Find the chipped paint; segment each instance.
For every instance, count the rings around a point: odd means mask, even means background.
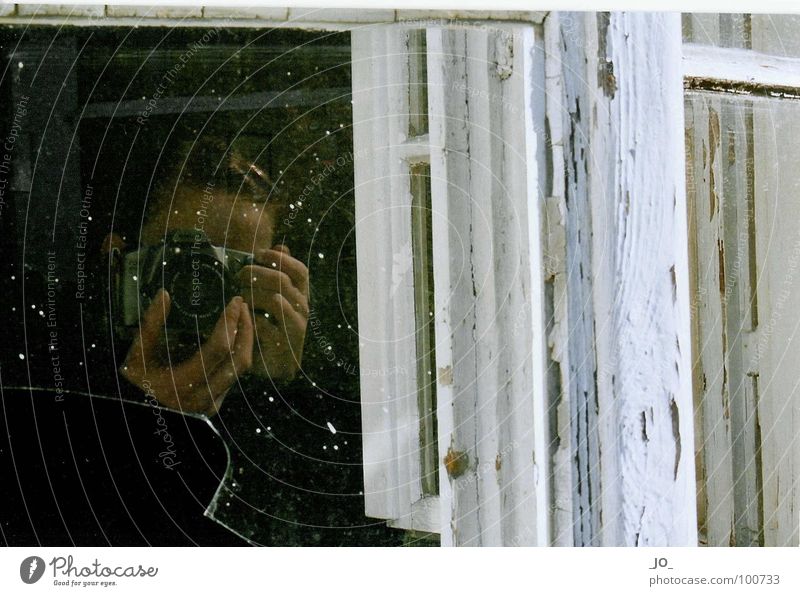
[[[453,383],[453,371],[451,365],[446,365],[448,366],[438,368],[438,380],[440,385],[445,386],[451,386]]]
[[[456,450],[451,446],[450,446],[444,459],[443,462],[448,474],[451,479],[455,479],[463,475],[469,467],[469,458],[467,452]]]

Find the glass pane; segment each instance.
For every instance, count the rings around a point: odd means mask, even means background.
[[[409,137],[419,136],[428,133],[427,77],[427,58],[426,31],[422,29],[409,31],[408,35],[409,69]]]
[[[791,414],[800,406],[797,369],[793,356],[800,347],[800,284],[797,269],[800,258],[800,240],[797,223],[800,217],[800,161],[794,149],[800,130],[800,102],[700,92],[686,94],[687,176],[693,299],[691,305],[694,351],[694,383],[696,404],[699,520],[702,540],[710,546],[787,545],[798,541],[797,507],[800,500],[796,471],[800,461],[797,418]]]
[[[421,468],[422,491],[424,495],[438,495],[438,454],[436,404],[436,383],[434,297],[433,271],[432,220],[430,171],[429,164],[413,164],[411,168],[412,216],[412,230],[417,352],[418,405],[420,416]]]
[[[682,15],[683,35],[683,41],[699,44],[730,48],[750,48],[752,36],[751,31],[751,14],[746,14],[687,13]]]
[[[716,47],[750,49],[766,54],[785,57],[800,57],[800,16],[791,14],[745,14],[687,13],[682,15],[683,41]]]
[[[8,423],[23,435],[36,431],[29,390],[10,388],[36,386],[35,420],[51,419],[54,440],[46,442],[15,503],[51,510],[46,470],[64,470],[63,457],[72,444],[81,455],[103,435],[103,445],[84,461],[68,462],[76,489],[62,503],[64,523],[18,521],[3,526],[6,538],[25,544],[43,536],[56,542],[100,543],[131,544],[237,543],[237,535],[262,545],[401,545],[404,534],[364,515],[357,322],[349,33],[174,28],[6,27],[0,33],[0,50],[9,76],[2,78],[2,134],[14,140],[10,157],[0,164],[3,183],[0,207],[4,325],[1,375]],[[153,334],[139,332],[141,318],[161,285],[171,290],[169,317],[153,303]],[[166,405],[200,413],[215,407],[220,404],[213,422],[230,450],[231,465],[225,470],[225,447],[202,420],[169,412]],[[93,524],[76,473],[110,509]],[[253,320],[253,364],[246,372],[243,358],[248,316]],[[221,313],[237,293],[248,305],[228,308],[237,332],[226,333]],[[131,343],[144,335],[147,368],[136,369]],[[67,444],[62,413],[77,426]],[[144,405],[124,409],[120,396]],[[197,351],[216,337],[215,350]],[[202,515],[208,506],[220,526]],[[108,396],[102,406],[87,394]]]

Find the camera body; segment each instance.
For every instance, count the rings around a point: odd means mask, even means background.
[[[158,290],[162,287],[168,291],[171,299],[171,308],[166,324],[168,331],[174,335],[203,339],[208,336],[228,302],[236,295],[241,295],[241,287],[236,276],[243,267],[253,263],[253,254],[213,245],[202,230],[182,229],[169,232],[162,242],[120,256],[114,292],[116,325],[119,333],[129,335],[139,327],[141,313],[147,309]]]

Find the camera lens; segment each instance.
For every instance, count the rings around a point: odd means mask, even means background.
[[[211,255],[200,253],[193,254],[189,252],[187,256],[179,259],[171,258],[165,269],[165,285],[172,298],[172,312],[169,317],[174,320],[174,327],[192,332],[199,329],[201,333],[211,329],[226,306],[226,290],[230,291],[230,287],[226,287],[226,275],[223,265]]]

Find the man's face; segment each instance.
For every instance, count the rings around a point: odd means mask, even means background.
[[[159,218],[154,230],[149,230],[151,236],[158,234],[155,238],[147,238],[149,242],[157,241],[164,237],[168,231],[179,229],[191,229],[204,230],[211,243],[235,250],[252,253],[272,247],[276,222],[276,208],[256,200],[248,192],[237,195],[212,190],[208,193],[202,190],[187,188],[178,192],[166,217]]]

